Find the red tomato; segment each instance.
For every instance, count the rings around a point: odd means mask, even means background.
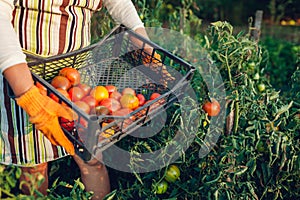
[[[81,83],[77,85],[80,89],[81,88],[84,93],[84,96],[86,96],[90,93],[91,89],[92,88],[88,85],[83,83]]]
[[[159,97],[160,96],[162,96],[158,93],[155,92],[151,94],[150,99],[151,100],[153,100]]]
[[[137,108],[139,105],[139,100],[135,95],[129,94],[124,94],[120,99],[121,106],[124,108],[128,108],[133,110]]]
[[[110,113],[110,111],[107,107],[98,105],[99,106],[97,106],[89,112],[92,114],[96,114],[97,116],[102,115],[109,115]]]
[[[62,76],[56,76],[52,79],[51,84],[54,88],[60,88],[66,90],[67,90],[71,87],[71,83],[70,82],[66,77]]]
[[[75,102],[80,100],[84,97],[84,93],[82,89],[80,87],[74,86],[75,87],[71,87],[68,91],[69,94],[72,101]]]
[[[112,98],[117,99],[115,100],[120,100],[120,99],[122,95],[120,92],[116,91],[115,91],[111,93],[109,97]]]
[[[57,88],[56,90],[61,94],[67,98],[68,100],[72,100],[71,99],[68,92],[65,90],[61,88]],[[52,93],[48,96],[51,97],[54,101],[59,102],[59,97]]]
[[[128,108],[122,108],[112,113],[113,116],[126,116],[130,114],[133,110]]]
[[[220,110],[220,105],[218,101],[214,100],[211,102],[209,102],[209,101],[205,103],[202,107],[204,111],[209,115],[207,116],[217,116],[219,114]]]
[[[76,121],[81,124],[81,126],[85,127],[86,129],[88,126],[88,121],[82,117]],[[80,132],[85,132],[81,127],[77,127],[77,130]]]
[[[122,95],[126,94],[130,94],[135,96],[136,94],[134,89],[130,88],[124,88],[122,91]]]
[[[68,131],[72,131],[74,127],[74,121],[70,121],[62,117],[60,117],[59,120],[60,125]]]
[[[94,87],[90,92],[90,95],[94,97],[98,103],[104,99],[109,98],[109,94],[107,90],[104,86],[98,86]]]
[[[36,82],[35,84],[38,89],[39,89],[40,93],[47,96],[47,88],[40,83],[41,82]]]
[[[121,105],[119,101],[113,98],[105,98],[107,99],[103,99],[100,103],[99,105],[101,106],[105,106],[106,107],[109,109],[110,113],[114,112],[120,109],[121,107]]]
[[[105,86],[109,93],[110,94],[116,91],[117,91],[117,87],[113,85],[107,85]]]
[[[128,108],[122,108],[118,110],[113,112],[112,115],[115,116],[125,116],[131,113],[133,110]]]
[[[128,108],[122,108],[112,113],[113,116],[126,116],[130,114],[133,110],[132,110]],[[128,125],[129,125],[133,122],[134,118],[134,116],[132,116],[126,119],[122,122],[118,123],[118,126],[123,128],[126,129]]]
[[[150,103],[152,100],[147,100],[144,104]]]
[[[97,106],[97,102],[95,98],[93,96],[89,95],[84,97],[82,99],[80,99],[89,105],[91,109],[95,108]]]
[[[139,100],[139,106],[141,106],[145,104],[146,100],[144,96],[145,95],[139,94],[136,95]]]
[[[82,101],[77,101],[73,103],[76,105],[82,110],[86,113],[89,114],[90,110],[90,107],[86,102]]]
[[[107,129],[103,132],[100,133],[100,137],[101,136],[105,138],[108,138],[114,135],[115,131],[113,128],[109,128]],[[102,124],[102,128],[106,127],[105,126],[109,125],[109,123],[103,122]]]
[[[153,103],[150,107],[150,111],[157,109],[161,104],[159,103],[161,102],[157,102]]]
[[[59,71],[59,75],[62,76],[66,77],[70,82],[72,86],[78,85],[80,82],[80,74],[78,70],[74,68],[68,67],[66,67],[64,68]]]
[[[151,111],[158,108],[161,104],[158,102],[156,102],[151,105],[149,106],[151,107],[148,106],[144,109],[148,109],[148,107],[149,107],[149,111]],[[144,105],[149,103],[153,101],[154,100],[147,100]]]

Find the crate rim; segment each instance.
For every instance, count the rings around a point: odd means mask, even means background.
[[[116,26],[107,34],[99,41],[95,43],[80,49],[65,53],[57,55],[46,57],[30,54],[25,52],[26,56],[28,56],[28,58],[32,58],[36,60],[36,61],[29,62],[27,63],[29,67],[42,64],[46,64],[46,63],[65,58],[72,56],[75,56],[79,54],[83,53],[103,44],[105,41],[117,31],[121,29],[125,30],[139,39],[153,47],[152,55],[150,56],[153,56],[154,52],[157,50],[161,51],[169,57],[184,65],[194,71],[196,68],[191,64],[185,60],[173,54],[169,51],[159,45],[139,34],[132,30],[127,28],[123,25],[122,24]]]

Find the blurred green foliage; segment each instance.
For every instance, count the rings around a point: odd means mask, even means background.
[[[276,39],[269,37],[264,37],[260,42],[263,47],[268,51],[269,57],[269,61],[264,73],[267,75],[270,80],[270,82],[277,90],[281,90],[284,92],[289,90],[291,86],[290,83],[290,79],[292,75],[296,69],[296,63],[299,58],[300,54],[300,46],[284,40]]]

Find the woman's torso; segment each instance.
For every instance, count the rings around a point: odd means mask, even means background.
[[[15,0],[14,20],[12,22],[19,37],[22,47],[30,52],[43,56],[50,56],[64,53],[82,48],[90,44],[90,20],[93,12],[101,9],[102,4],[102,0]]]

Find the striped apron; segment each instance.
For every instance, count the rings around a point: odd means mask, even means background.
[[[51,56],[61,54],[82,48],[90,44],[90,20],[93,12],[101,9],[102,4],[102,0],[15,0],[14,18],[12,22],[20,41],[22,47],[30,53],[42,56]],[[7,89],[7,84],[2,75],[0,75],[0,93],[1,97],[0,110],[0,124],[1,128],[0,141],[0,163],[28,166],[50,161],[67,155],[66,151],[61,147],[52,145],[48,139],[29,122],[27,114],[9,97]]]

